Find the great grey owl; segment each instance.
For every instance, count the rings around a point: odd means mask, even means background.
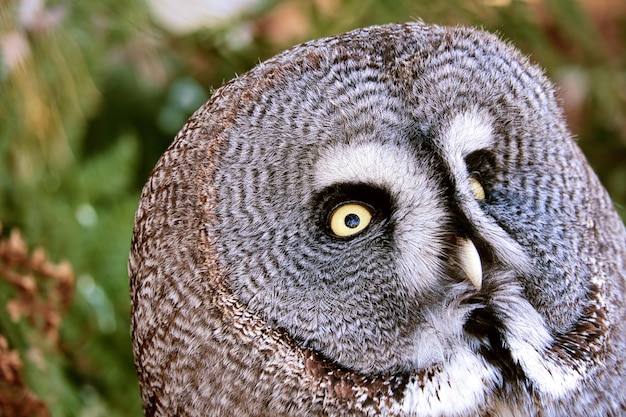
[[[137,214],[130,260],[134,352],[145,416],[626,416],[626,231],[607,194],[570,135],[546,77],[521,54],[492,35],[477,30],[410,23],[372,27],[300,45],[265,62],[217,90],[209,102],[194,114],[158,163],[143,192]]]

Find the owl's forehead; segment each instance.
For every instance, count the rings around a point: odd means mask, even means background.
[[[411,24],[386,27],[381,33],[374,27],[344,35],[313,41],[293,48],[263,63],[252,71],[247,90],[267,95],[282,96],[283,100],[313,101],[317,98],[340,101],[336,105],[358,102],[371,94],[385,100],[385,96],[398,98],[402,102],[401,107],[422,102],[431,106],[445,107],[447,100],[458,106],[465,98],[472,102],[492,102],[498,99],[525,99],[527,105],[532,105],[532,100],[545,98],[544,90],[549,86],[541,71],[527,62],[527,58],[491,34],[465,28],[448,28]]]
[[[376,135],[384,137],[388,131],[416,129],[431,136],[446,137],[445,128],[477,109],[491,115],[492,120],[506,120],[507,126],[524,126],[554,116],[550,86],[540,70],[528,64],[526,58],[491,35],[478,31],[463,29],[427,27],[415,24],[397,27],[382,34],[373,29],[304,44],[266,61],[231,85],[232,90],[239,90],[236,113],[245,126],[271,134],[279,140],[283,137],[299,136],[298,145],[309,140],[309,133],[316,134],[319,141],[329,131],[335,141],[345,137]]]

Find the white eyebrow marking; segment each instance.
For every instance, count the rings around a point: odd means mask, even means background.
[[[315,167],[315,186],[319,189],[341,182],[353,182],[370,183],[382,186],[397,194],[407,190],[407,179],[416,176],[417,168],[416,160],[408,151],[397,146],[380,143],[366,142],[351,145],[347,144],[336,146],[325,151]]]
[[[491,118],[488,114],[477,109],[475,109],[462,113],[454,117],[448,127],[443,132],[440,143],[441,148],[450,164],[450,167],[458,180],[467,176],[467,171],[465,159],[471,153],[478,150],[491,148],[494,144],[493,133],[493,126]]]

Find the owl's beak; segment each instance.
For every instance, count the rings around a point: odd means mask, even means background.
[[[480,256],[474,244],[470,239],[462,238],[457,238],[457,244],[459,248],[458,259],[458,265],[465,274],[467,279],[472,283],[477,290],[480,290],[482,286],[482,268]]]

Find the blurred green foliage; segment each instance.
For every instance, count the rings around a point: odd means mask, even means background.
[[[45,366],[28,356],[29,346],[42,343],[28,325],[11,321],[1,309],[0,331],[21,354],[29,387],[49,405],[52,416],[138,416],[141,411],[130,342],[128,282],[126,264],[134,213],[141,188],[155,162],[187,118],[219,85],[295,43],[368,25],[420,19],[429,23],[475,25],[501,34],[546,68],[549,76],[557,83],[568,120],[587,156],[618,205],[624,207],[626,195],[626,5],[623,0],[574,1],[570,0],[451,0],[434,2],[429,0],[365,0],[259,1],[241,13],[184,33],[170,30],[150,13],[150,4],[158,0],[105,0],[94,2],[71,0],[4,0],[0,5],[0,216],[6,236],[10,228],[19,229],[30,246],[44,246],[54,260],[69,259],[76,273],[76,291],[71,309],[63,316],[59,347],[45,349]],[[182,8],[200,1],[182,0],[176,6]],[[0,297],[0,308],[4,308],[6,297]]]

